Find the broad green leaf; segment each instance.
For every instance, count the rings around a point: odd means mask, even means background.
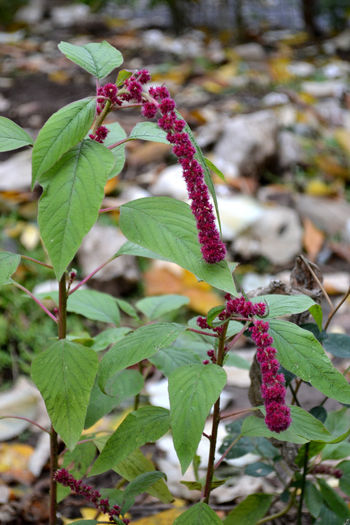
[[[148,442],[154,442],[166,433],[169,429],[170,420],[169,417],[169,411],[161,407],[145,406],[129,414],[109,439],[103,449],[92,468],[90,474],[93,475],[99,474],[115,467],[129,455],[134,450]]]
[[[224,370],[216,365],[193,364],[177,368],[169,377],[169,392],[172,434],[173,434],[174,446],[181,464],[182,474],[186,471],[194,456],[201,438],[206,419],[212,406],[216,401],[225,385],[226,381],[226,374]]]
[[[165,376],[169,376],[174,370],[185,365],[192,364],[200,364],[206,355],[204,350],[203,353],[203,359],[201,360],[199,356],[192,352],[188,350],[176,347],[177,346],[171,346],[164,348],[160,349],[157,353],[149,358],[149,361],[156,366],[156,368],[163,372]]]
[[[127,327],[120,327],[118,328],[110,328],[103,331],[98,334],[94,339],[92,347],[95,351],[100,351],[105,349],[111,344],[115,343],[120,340],[128,333],[132,330]]]
[[[135,501],[136,496],[145,492],[154,484],[161,479],[166,477],[164,473],[157,471],[152,472],[148,472],[141,474],[136,478],[129,483],[126,488],[123,494],[123,500],[121,506],[121,513],[124,514],[131,508]]]
[[[143,473],[155,471],[155,467],[151,461],[145,457],[139,449],[135,449],[132,453],[128,455],[126,459],[118,463],[113,469],[121,476],[129,481],[136,478],[138,476]],[[146,492],[163,502],[166,503],[172,502],[173,498],[166,484],[162,478],[149,488],[148,488]]]
[[[28,145],[32,145],[33,143],[31,136],[18,125],[10,119],[0,116],[0,152],[11,151]]]
[[[322,451],[322,460],[337,460],[345,458],[350,456],[350,442],[339,442],[341,443],[329,444],[324,447]]]
[[[254,525],[259,520],[264,517],[270,506],[274,495],[257,493],[248,496],[230,512],[224,521],[224,525]]]
[[[172,311],[176,310],[189,303],[189,298],[184,296],[178,295],[172,294],[174,295],[164,295],[151,297],[147,297],[140,300],[136,303],[137,308],[146,316],[151,320],[154,320]]]
[[[306,479],[305,488],[305,503],[309,510],[311,515],[315,518],[319,516],[323,503],[323,498],[321,494],[314,484],[307,480]]]
[[[169,259],[134,243],[129,241],[125,242],[114,256],[116,257],[122,255],[131,255],[148,258],[162,260],[169,261]]]
[[[153,122],[138,122],[132,130],[128,138],[133,140],[138,139],[148,141],[160,142],[161,143],[170,144],[166,137],[167,133],[159,127],[157,123]]]
[[[232,276],[225,260],[215,264],[208,264],[202,258],[195,221],[188,205],[184,203],[168,197],[151,197],[133,201],[121,206],[120,227],[125,236],[132,242],[150,250],[192,272],[199,278],[218,288],[235,294],[236,292]]]
[[[248,475],[255,477],[263,477],[269,474],[274,471],[273,467],[272,466],[260,461],[258,462],[252,463],[246,466],[244,472],[247,476]]]
[[[37,181],[41,183],[42,176],[62,157],[62,155],[75,146],[84,138],[91,126],[94,118],[96,102],[94,98],[90,97],[74,102],[60,109],[50,117],[41,129],[35,142],[33,150],[32,163],[32,186]],[[56,174],[53,170],[50,175],[52,177]]]
[[[196,151],[195,156],[196,160],[201,164],[204,174],[204,179],[213,200],[215,209],[220,231],[221,233],[221,224],[218,205],[217,200],[215,189],[207,163],[205,158],[201,150],[196,141],[191,129],[187,123],[185,124],[184,130],[188,135]],[[181,115],[176,109],[175,111],[177,114],[178,118],[182,119]]]
[[[123,62],[123,56],[118,50],[106,41],[102,41],[101,43],[89,43],[83,46],[78,46],[62,41],[58,46],[59,49],[68,59],[77,64],[91,74],[99,79],[103,79],[116,68],[118,68]]]
[[[279,440],[302,444],[308,441],[331,441],[333,436],[328,431],[325,426],[308,412],[297,406],[290,406],[292,422],[289,428],[285,431],[278,433],[270,431],[266,425],[264,419],[254,416],[249,416],[243,421],[242,430],[242,436],[254,436],[273,437]]]
[[[322,330],[323,314],[322,309],[320,305],[315,303],[314,305],[309,308],[309,311],[310,313],[313,317],[316,323],[319,330]]]
[[[346,503],[342,497],[331,487],[327,483],[323,478],[318,478],[318,482],[320,489],[322,495],[327,504],[334,513],[340,517],[345,520],[350,517],[350,511]]]
[[[341,409],[328,412],[327,417],[325,424],[326,427],[332,434],[341,435],[345,433],[349,430],[350,426],[350,411],[348,407],[342,407]]]
[[[125,313],[131,317],[136,320],[139,320],[139,317],[134,307],[128,302],[119,298],[117,298],[117,303],[120,309]]]
[[[315,304],[311,298],[305,295],[284,295],[272,294],[270,295],[264,295],[255,297],[251,299],[253,303],[260,302],[265,302],[267,306],[266,313],[266,318],[272,318],[299,313],[307,310]]]
[[[347,524],[346,520],[344,523],[344,519],[338,516],[325,504],[323,504],[320,510],[319,516],[318,517],[315,522],[315,525],[347,525]]]
[[[15,272],[17,268],[20,263],[21,257],[19,254],[15,254],[10,252],[0,252],[0,285],[10,284],[11,280],[11,275]]]
[[[107,395],[103,393],[96,382],[95,383],[91,393],[89,404],[87,410],[84,428],[89,428],[102,417],[110,412],[114,408],[118,406],[122,401],[139,393],[142,389],[144,385],[143,376],[136,370],[127,370],[129,369],[121,371],[114,376],[114,382],[110,389],[109,394]]]
[[[216,318],[225,308],[225,306],[223,305],[218,305],[220,306],[216,306],[210,309],[206,316],[208,325],[211,327],[213,326],[213,323]]]
[[[278,351],[278,358],[283,367],[292,372],[305,381],[309,382],[316,388],[329,397],[344,403],[350,403],[350,386],[343,375],[333,366],[320,344],[311,332],[303,329],[292,323],[280,320],[271,320],[269,332],[274,340],[274,345]]]
[[[222,525],[222,520],[218,516],[206,503],[201,502],[194,505],[182,514],[174,521],[174,525]]]
[[[206,166],[218,176],[224,181],[226,181],[224,174],[219,169],[211,160],[205,157],[205,162]]]
[[[117,303],[115,298],[108,294],[94,290],[86,289],[80,289],[69,295],[67,305],[67,310],[84,316],[89,319],[100,321],[107,323],[112,323],[119,326],[120,320],[120,315]]]
[[[109,391],[109,388],[113,381],[114,375],[121,370],[153,355],[161,348],[169,346],[184,329],[184,327],[180,325],[169,323],[158,323],[156,324],[146,325],[136,330],[131,334],[127,335],[115,345],[106,353],[101,362],[98,376],[100,388],[104,391]]]
[[[112,146],[117,143],[126,139],[127,135],[125,131],[122,127],[118,122],[113,122],[115,123],[105,125],[109,131],[108,135],[104,141],[104,145],[107,147]],[[108,178],[111,178],[119,174],[122,170],[124,166],[126,158],[125,153],[125,143],[123,143],[110,150],[114,157],[114,164]]]
[[[83,428],[91,390],[93,386],[98,365],[98,359],[96,353],[89,348],[63,339],[56,342],[45,351],[34,358],[32,365],[32,378],[44,398],[47,410],[54,428],[58,432],[69,449],[73,449],[80,437]]]
[[[104,194],[104,186],[114,161],[112,153],[101,144],[89,140],[83,142],[64,154],[62,158],[46,173],[46,178],[42,182],[44,190],[39,202],[38,221],[41,235],[52,262],[58,281],[75,255],[84,237],[97,220],[99,210]]]
[[[224,362],[225,366],[233,366],[237,368],[242,369],[249,370],[251,366],[251,363],[240,356],[231,351],[232,352],[228,353],[226,357]]]
[[[125,81],[127,79],[132,75],[132,72],[128,70],[124,70],[124,69],[118,72],[116,84],[117,86],[121,86]]]

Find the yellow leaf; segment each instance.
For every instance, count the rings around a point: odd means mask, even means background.
[[[293,74],[288,70],[288,66],[290,62],[289,58],[279,56],[275,58],[270,59],[268,63],[269,67],[270,74],[273,80],[277,82],[283,83],[288,81],[293,78]]]
[[[71,75],[66,72],[67,71],[62,70],[58,70],[49,74],[48,77],[50,81],[59,84],[64,85],[71,81]]]
[[[306,189],[306,193],[313,196],[326,196],[333,195],[334,193],[334,188],[323,181],[319,179],[312,179],[307,185]]]
[[[183,500],[175,500],[174,505],[175,508],[161,512],[157,514],[144,518],[134,521],[135,525],[168,525],[174,522],[177,517],[184,512],[185,508],[185,504]]]
[[[338,177],[346,180],[350,179],[350,170],[346,167],[340,164],[336,157],[331,155],[319,155],[315,160],[316,163],[320,170],[322,170],[325,174],[330,175],[334,177]]]
[[[11,444],[2,443],[0,446],[0,472],[7,472],[10,470],[22,470],[27,468],[29,458],[33,454],[34,450],[31,446],[17,443]]]
[[[154,261],[151,266],[144,275],[145,289],[145,295],[180,294],[190,298],[189,306],[195,311],[202,314],[206,314],[209,309],[222,303],[220,296],[215,293],[210,285],[204,282],[199,282],[194,274],[173,263],[169,263],[161,261]]]
[[[39,244],[40,240],[40,235],[39,230],[37,226],[33,224],[27,224],[24,228],[22,233],[20,237],[20,241],[24,247],[28,250],[33,250]]]
[[[325,237],[324,233],[316,227],[313,223],[309,218],[305,218],[303,222],[304,224],[304,230],[303,243],[307,253],[309,259],[314,262],[316,258],[322,247]]]
[[[115,190],[117,186],[119,181],[118,176],[116,176],[108,180],[105,186],[104,191],[105,195],[109,195],[111,193]]]
[[[90,520],[96,519],[96,510],[97,509],[85,507],[87,508],[82,508],[80,509],[81,515],[81,517],[76,519],[67,519],[63,518],[63,521],[64,525],[68,525],[72,523],[74,523],[81,520],[82,519],[92,519]],[[97,517],[99,521],[104,521],[109,522],[109,516],[106,514],[101,514]]]
[[[350,131],[342,128],[339,128],[335,131],[334,136],[335,138],[340,145],[346,152],[348,154],[350,154]]]

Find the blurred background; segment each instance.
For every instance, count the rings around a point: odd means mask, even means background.
[[[50,0],[0,0],[0,113],[25,128],[34,138],[49,116],[65,104],[95,93],[94,79],[59,53],[56,45],[62,40],[80,45],[105,39],[123,53],[125,69],[149,68],[154,84],[166,83],[180,111],[191,126],[204,153],[218,168],[213,174],[229,260],[240,262],[235,273],[238,286],[247,291],[257,289],[287,291],[296,286],[314,293],[315,281],[310,278],[309,269],[298,256],[302,253],[323,283],[324,289],[335,303],[350,287],[350,0],[129,0],[88,0],[77,2]],[[0,390],[4,392],[15,384],[21,401],[31,399],[34,415],[38,401],[27,379],[32,357],[55,336],[55,326],[20,290],[3,286],[0,295]],[[217,292],[174,264],[137,260],[127,255],[116,260],[96,275],[90,286],[134,302],[144,296],[168,293],[183,294],[191,301],[179,314],[181,319],[204,313],[223,300]],[[24,254],[46,261],[35,218],[40,188],[30,191],[30,149],[0,154],[0,249]],[[188,196],[175,158],[166,144],[135,141],[128,143],[125,164],[120,174],[108,182],[103,207],[115,207],[129,200],[152,195],[168,195],[184,201]],[[73,264],[81,279],[116,252],[125,240],[118,228],[118,212],[104,213],[85,239]],[[23,259],[14,278],[36,294],[52,289],[52,273]],[[248,370],[232,369],[230,391],[238,407],[247,406]],[[80,337],[98,334],[106,325],[70,315],[69,332]],[[332,331],[350,335],[350,303],[346,300],[330,327]],[[128,133],[141,118],[135,109],[110,114],[110,122],[117,119]],[[23,427],[12,433],[0,426],[0,439],[5,440],[27,431]],[[347,342],[339,366],[342,371],[349,365],[350,346]],[[242,339],[242,354],[249,360],[254,355]],[[0,451],[0,473],[5,464]],[[271,288],[270,281],[279,283]]]

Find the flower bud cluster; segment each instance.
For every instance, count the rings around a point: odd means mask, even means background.
[[[343,471],[334,467],[330,465],[322,464],[317,464],[319,465],[314,465],[310,471],[310,474],[324,474],[335,477],[335,478],[340,479],[343,475]]]
[[[111,523],[116,523],[114,518],[118,518],[121,523],[127,525],[131,522],[127,518],[119,519],[120,513],[120,508],[118,505],[110,506],[108,499],[103,499],[99,491],[94,489],[90,486],[82,482],[82,480],[77,480],[65,469],[63,468],[56,471],[54,475],[55,481],[66,487],[69,487],[72,492],[83,497],[94,505],[97,510],[109,515],[109,519]]]
[[[98,127],[95,133],[96,134],[89,134],[89,138],[96,141],[96,142],[103,143],[109,132],[108,128],[104,127],[106,126],[101,126],[99,127]]]
[[[225,295],[226,303],[225,307],[217,317],[222,321],[238,318],[250,323],[250,328],[251,336],[257,347],[257,360],[260,366],[262,377],[261,391],[266,411],[265,421],[267,426],[271,431],[280,432],[285,430],[291,425],[290,409],[285,403],[285,380],[283,374],[278,373],[280,366],[279,362],[275,357],[277,352],[273,345],[273,338],[268,334],[269,327],[269,323],[260,319],[256,319],[256,317],[261,318],[266,314],[266,306],[264,302],[257,303],[253,303],[242,296],[232,298],[230,294]],[[210,329],[217,332],[219,336],[223,327],[221,326],[210,328],[205,318],[199,317],[197,321],[198,326],[203,329]],[[215,354],[210,350],[207,355],[212,358]],[[203,364],[210,363],[207,359]]]

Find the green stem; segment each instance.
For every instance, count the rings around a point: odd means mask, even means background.
[[[203,501],[208,504],[211,490],[211,486],[214,473],[214,469],[215,451],[216,447],[217,439],[218,428],[220,420],[220,395],[214,406],[212,426],[212,430],[210,438],[210,446],[206,479],[203,495]],[[217,365],[222,367],[224,359],[225,353],[225,341],[228,324],[223,326],[223,331],[219,338],[219,342],[217,360]]]
[[[302,509],[305,491],[306,476],[307,472],[309,456],[309,447],[310,443],[309,442],[305,444],[305,451],[304,460],[303,471],[301,488],[301,492],[299,500],[298,512],[297,519],[297,525],[302,525]]]
[[[92,131],[93,134],[97,132],[95,131],[100,127],[111,108],[111,104],[110,100],[107,100],[105,106],[102,111],[100,115],[97,118],[93,126]]]
[[[51,424],[50,437],[50,502],[49,521],[49,525],[57,525],[57,484],[54,479],[54,475],[58,467],[58,440],[57,433]],[[67,300],[66,274],[64,273],[59,282],[59,301],[58,324],[58,339],[66,339]]]
[[[292,507],[295,501],[295,496],[296,492],[294,491],[286,507],[279,512],[272,515],[270,515],[256,522],[256,525],[261,525],[265,523],[271,523],[273,519],[274,520],[286,514]]]

